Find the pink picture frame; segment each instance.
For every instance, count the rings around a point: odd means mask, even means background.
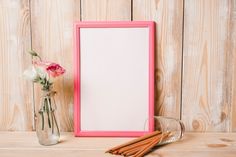
[[[155,23],[151,21],[131,21],[133,22],[125,21],[112,21],[110,22],[76,22],[74,25],[74,135],[82,137],[135,137],[140,136],[148,132],[154,131],[154,118],[153,120],[154,114],[154,83],[155,55]],[[94,130],[82,130],[81,127],[81,71],[80,66],[81,62],[81,58],[80,54],[81,48],[80,46],[81,42],[80,32],[82,28],[148,28],[149,32],[149,40],[148,73],[148,118],[147,116],[148,130],[146,131],[129,131],[99,130],[100,131]]]

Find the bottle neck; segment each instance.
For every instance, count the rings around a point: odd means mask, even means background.
[[[55,96],[56,92],[57,91],[49,90],[43,90],[42,98],[43,97],[51,97]]]

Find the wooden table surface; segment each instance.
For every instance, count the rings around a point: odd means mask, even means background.
[[[61,140],[59,144],[52,146],[42,146],[38,143],[37,138],[35,132],[0,132],[0,157],[25,157],[29,156],[34,157],[96,157],[104,157],[115,156],[108,154],[103,153],[109,148],[130,140],[130,138],[75,138],[71,132],[67,133],[62,133]],[[160,157],[179,157],[183,156],[190,157],[236,157],[236,133],[186,133],[182,141],[170,144],[157,149],[151,153],[146,156],[151,157],[155,156]]]

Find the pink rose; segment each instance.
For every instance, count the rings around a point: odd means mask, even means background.
[[[44,61],[34,61],[33,64],[44,69],[50,76],[55,77],[59,76],[65,73],[65,69],[58,64],[52,62]]]
[[[54,63],[51,63],[46,69],[46,70],[50,76],[55,77],[57,77],[65,73],[65,69],[58,64]]]

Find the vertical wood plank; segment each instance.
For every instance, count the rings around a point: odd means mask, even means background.
[[[131,0],[81,0],[81,12],[82,20],[93,20],[97,21],[102,20],[131,20]]]
[[[190,0],[185,1],[184,16],[184,40],[183,63],[183,119],[186,125],[187,130],[196,131],[227,131],[229,130],[231,98],[232,66],[232,57],[235,52],[230,45],[230,37],[232,37],[230,25],[232,19],[230,17],[231,13],[231,0],[226,1],[222,0]]]
[[[61,131],[73,131],[73,23],[80,20],[80,0],[65,0],[67,1],[59,0],[31,0],[31,5],[32,37],[32,46],[35,51],[39,52],[42,57],[47,60],[56,62],[62,65],[67,70],[64,76],[55,81],[54,88],[58,93],[56,97],[58,110],[57,110],[59,117]],[[36,102],[39,103],[41,92],[38,87],[36,90]]]
[[[182,42],[183,8],[183,0],[174,1],[176,0],[162,0],[158,1],[154,0],[133,0],[133,20],[154,20],[156,23],[157,29],[156,54],[156,95],[155,114],[158,115],[168,116],[178,118],[180,118],[181,90],[181,74],[182,52]]]
[[[23,79],[23,72],[30,63],[31,58],[28,56],[27,52],[30,47],[30,19],[29,4],[28,0],[12,1],[2,0],[0,3],[0,130],[6,130],[10,131],[19,130],[32,130],[33,116],[32,118],[31,84]]]
[[[230,17],[230,21],[229,25],[230,29],[229,33],[230,37],[230,44],[229,42],[230,50],[229,55],[232,59],[233,64],[229,65],[232,66],[233,71],[231,72],[232,71],[228,72],[233,75],[232,80],[232,99],[231,103],[232,107],[231,112],[231,120],[230,118],[231,126],[231,131],[232,131],[236,132],[236,0],[232,0],[231,7]]]

